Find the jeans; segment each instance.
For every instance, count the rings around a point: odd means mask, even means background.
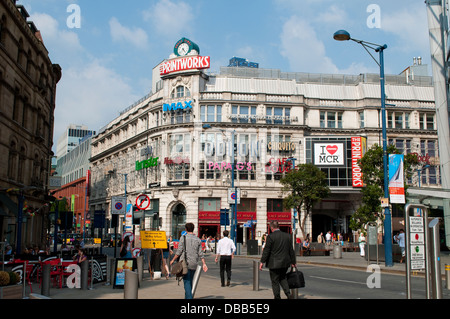
[[[194,269],[195,270],[188,269],[188,270],[187,274],[183,276],[184,287],[185,291],[185,299],[193,299],[192,290],[192,283],[194,275],[196,270]]]

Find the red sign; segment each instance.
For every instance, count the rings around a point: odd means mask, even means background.
[[[161,64],[160,69],[160,75],[166,75],[175,72],[190,70],[205,69],[210,68],[210,57],[208,56],[202,57],[204,56],[187,56],[189,57],[176,58]]]
[[[363,187],[362,173],[361,170],[360,166],[358,165],[357,160],[362,158],[363,150],[363,146],[362,137],[352,137],[351,139],[352,165],[352,186],[355,187]]]
[[[143,210],[147,209],[150,205],[150,199],[147,195],[143,194],[140,194],[136,199],[136,205],[139,209]]]

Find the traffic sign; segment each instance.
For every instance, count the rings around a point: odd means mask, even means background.
[[[228,203],[231,204],[235,204],[237,199],[237,204],[240,204],[240,199],[241,195],[240,188],[228,188]]]
[[[144,194],[140,194],[136,199],[136,205],[139,209],[143,210],[147,209],[150,205],[150,199],[148,195]]]
[[[163,231],[141,231],[141,244],[143,249],[166,249],[168,246],[166,235],[167,234]]]
[[[120,196],[113,196],[111,199],[111,214],[124,214],[126,210],[126,197]]]

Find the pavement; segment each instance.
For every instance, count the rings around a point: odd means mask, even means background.
[[[217,274],[202,272],[194,299],[273,299],[272,291],[270,287],[259,287],[258,291],[253,290],[253,280],[252,276],[247,282],[232,282],[230,287],[220,287],[220,281]],[[174,278],[151,279],[147,270],[145,270],[138,291],[137,299],[184,299],[184,294],[183,281],[179,282]],[[111,285],[103,283],[96,283],[91,289],[50,288],[49,299],[64,299],[68,300],[75,299],[124,299],[124,289],[115,288]],[[359,252],[342,252],[342,258],[334,258],[332,250],[329,256],[297,256],[297,264],[300,270],[303,265],[312,265],[352,269],[359,271],[367,271],[369,265],[366,259],[360,256]],[[387,267],[383,261],[379,261],[378,266],[381,273],[387,273],[405,275],[406,271],[405,263],[399,263],[395,262],[392,266]],[[445,265],[450,265],[450,252],[441,252],[441,257],[440,262],[444,281],[445,279]],[[243,250],[242,254],[234,258],[250,258],[255,260],[259,260],[260,256],[256,255],[252,256],[245,255]],[[33,292],[38,294],[32,298],[43,298],[39,294],[41,290],[37,284],[33,284]],[[210,254],[206,257],[207,264],[213,264],[214,255]],[[415,276],[423,276],[425,272],[415,271],[410,275]],[[302,295],[300,298],[304,299],[317,298],[315,297]],[[372,268],[377,265],[377,261],[371,261]],[[29,293],[28,286],[27,293]]]

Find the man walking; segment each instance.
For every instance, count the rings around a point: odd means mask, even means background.
[[[261,262],[259,268],[261,271],[264,263],[266,263],[266,266],[269,270],[273,293],[275,299],[280,299],[280,284],[288,300],[290,297],[290,291],[286,276],[286,272],[290,266],[296,267],[296,259],[294,249],[293,249],[290,237],[287,233],[281,232],[277,221],[271,221],[270,226],[271,232],[267,238],[266,243],[260,262]]]
[[[207,272],[208,268],[205,262],[204,255],[202,249],[201,240],[193,233],[194,229],[194,223],[187,223],[185,227],[187,235],[180,239],[179,245],[174,257],[173,258],[170,263],[171,266],[175,260],[181,256],[184,260],[184,250],[186,253],[186,259],[188,271],[186,275],[183,276],[184,287],[185,291],[185,299],[193,299],[192,290],[192,283],[198,263],[199,259],[201,259],[203,266],[203,271]]]
[[[223,234],[224,237],[218,243],[215,261],[217,264],[220,255],[220,270],[221,286],[224,287],[225,283],[224,273],[226,268],[227,278],[227,286],[230,286],[231,276],[231,267],[232,259],[236,250],[234,242],[229,238],[228,239],[229,231],[224,229]]]

